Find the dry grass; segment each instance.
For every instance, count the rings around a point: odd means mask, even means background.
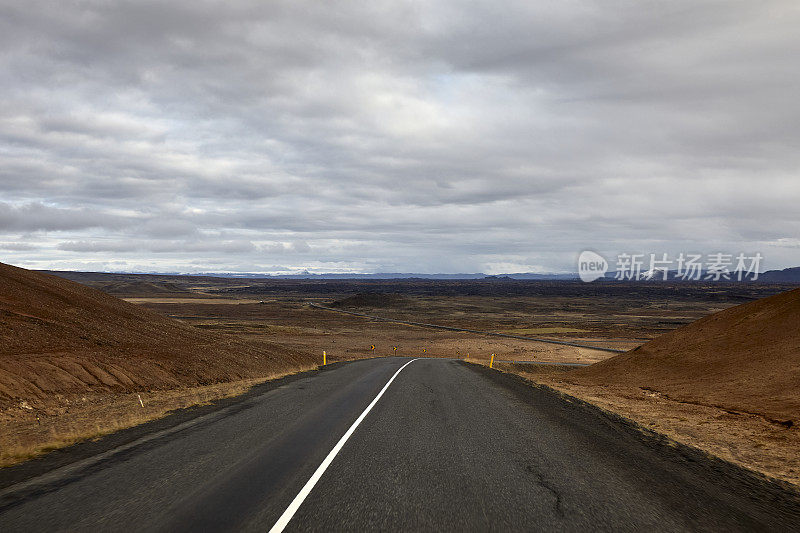
[[[2,427],[0,431],[0,467],[9,466],[79,442],[92,439],[163,417],[175,410],[192,406],[204,405],[220,399],[243,394],[255,385],[295,373],[316,368],[308,365],[290,372],[272,374],[259,378],[184,389],[122,394],[96,394],[70,398],[62,396],[57,399],[59,405],[48,409],[30,409],[22,406],[0,412]]]
[[[207,313],[213,313],[219,318],[201,317],[204,305],[182,311],[186,315],[179,315],[180,306],[153,306],[159,311],[185,317],[183,321],[196,327],[250,341],[273,340],[299,351],[321,355],[324,349],[330,358],[345,360],[380,356],[439,357],[462,358],[468,355],[487,358],[494,352],[500,360],[538,360],[560,362],[592,362],[608,357],[610,353],[567,346],[430,329],[402,324],[371,321],[363,318],[310,308],[289,303],[207,309]],[[619,346],[621,341],[590,337],[589,342],[602,346]],[[248,308],[253,314],[237,318],[233,311],[248,312]]]
[[[324,335],[324,333],[313,328],[290,325],[280,325],[265,323],[257,323],[252,321],[220,320],[193,320],[192,325],[201,329],[216,331],[223,333],[233,333],[242,336],[256,337],[262,335],[270,335],[293,336]]]
[[[314,291],[317,283],[265,282],[283,290],[258,291],[259,281],[176,278],[181,288],[192,291],[213,291],[219,287],[242,289],[231,293],[185,295],[148,292],[141,288],[123,294],[144,307],[181,319],[184,323],[235,341],[271,343],[278,341],[289,350],[320,356],[325,349],[330,362],[389,355],[454,357],[486,365],[494,352],[498,359],[562,362],[596,362],[612,354],[592,350],[384,323],[307,307],[309,299],[324,304],[352,293],[357,285],[342,283],[342,294]],[[410,295],[389,307],[354,309],[367,314],[488,331],[507,331],[589,343],[616,348],[631,348],[678,326],[742,300],[739,293],[709,300],[703,288],[681,284],[669,295],[660,289],[579,286],[581,291],[607,290],[610,294],[569,293],[570,285],[522,296],[434,296]],[[145,407],[140,406],[136,394],[98,394],[75,397],[54,397],[48,410],[14,407],[0,412],[0,465],[12,464],[47,451],[165,416],[169,411],[238,394],[273,376],[212,386],[141,394]],[[574,390],[561,389],[679,440],[782,479],[798,479],[798,450],[796,434],[759,426],[759,422],[726,413],[679,405],[635,391]],[[558,387],[566,369],[552,366],[494,364],[496,368],[517,372],[532,380]],[[780,455],[784,454],[784,473],[780,474]]]
[[[168,304],[184,304],[188,303],[195,304],[217,305],[248,304],[258,304],[260,300],[248,299],[218,298],[200,298],[196,297],[192,298],[156,297],[127,297],[121,298],[127,302],[141,304],[145,303]]]
[[[502,330],[499,332],[503,333],[517,335],[551,334],[562,333],[582,333],[588,330],[565,327],[541,327],[539,328],[518,328]]]

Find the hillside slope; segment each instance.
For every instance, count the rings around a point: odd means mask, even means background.
[[[96,288],[106,293],[116,296],[135,296],[139,297],[158,296],[172,296],[183,297],[187,296],[191,297],[195,294],[190,291],[182,289],[173,283],[163,282],[131,281],[133,282],[109,283],[92,285]]]
[[[0,263],[0,406],[26,401],[42,400],[54,394],[79,393],[92,390],[123,392],[193,386],[260,376],[288,370],[310,363],[310,355],[286,349],[276,344],[243,342],[197,329],[99,291],[59,277],[14,267]]]
[[[677,400],[693,402],[762,415],[771,420],[792,424],[800,423],[800,289],[795,289],[718,312],[659,337],[634,350],[570,373],[569,381],[579,383],[628,385],[657,391]]]

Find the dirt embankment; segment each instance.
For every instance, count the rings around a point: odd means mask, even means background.
[[[800,288],[723,310],[656,338],[634,350],[570,373],[564,380],[585,385],[621,385],[641,388],[662,394],[674,400],[690,402],[759,415],[789,427],[800,423]]]
[[[561,367],[533,367],[529,365],[502,365],[504,370],[511,371],[634,420],[643,426],[732,462],[800,487],[800,331],[800,288],[717,312],[652,340],[636,349],[581,369]]]
[[[312,362],[311,355],[272,343],[243,341],[201,330],[91,288],[58,277],[0,264],[0,408],[45,402],[54,395],[94,392],[128,392],[186,387],[253,378],[305,366]]]

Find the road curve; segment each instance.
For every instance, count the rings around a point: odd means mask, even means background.
[[[390,530],[463,531],[510,530],[655,530],[790,531],[800,525],[800,502],[795,494],[731,465],[684,448],[669,445],[583,403],[566,401],[552,391],[529,386],[518,378],[453,360],[419,359],[404,368],[349,437],[289,521],[285,531]],[[200,418],[105,455],[101,461],[35,478],[0,491],[0,531],[269,531],[340,440],[409,358],[384,358],[342,364],[295,379]]]

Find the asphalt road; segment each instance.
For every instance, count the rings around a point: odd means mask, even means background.
[[[518,378],[452,360],[418,359],[396,373],[410,359],[386,358],[339,364],[285,383],[117,448],[0,489],[0,531],[266,531],[272,528],[344,436],[381,391],[385,391],[349,437],[287,523],[286,531],[384,530],[388,531],[623,530],[677,531],[800,530],[800,504],[796,495],[731,465],[684,448],[669,445],[583,403],[566,401],[551,391],[528,386]]]

